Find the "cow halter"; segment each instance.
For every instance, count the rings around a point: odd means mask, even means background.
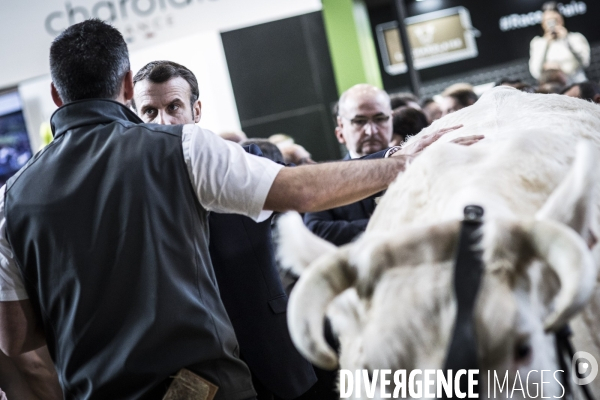
[[[464,218],[461,224],[459,240],[454,269],[453,287],[457,303],[457,312],[452,337],[444,366],[445,371],[449,370],[456,371],[460,369],[479,369],[474,321],[474,307],[484,269],[482,258],[482,249],[478,245],[482,236],[478,231],[483,223],[484,208],[476,205],[469,205],[464,208]],[[564,398],[568,400],[573,400],[573,391],[568,377],[577,371],[570,371],[570,363],[565,361],[565,353],[569,360],[573,358],[575,351],[570,340],[571,333],[570,326],[566,325],[555,333],[556,351],[560,367],[563,371],[562,378],[565,391]],[[463,393],[467,393],[468,380],[466,374],[460,378],[460,388]],[[586,400],[595,400],[586,385],[580,385]],[[474,393],[479,393],[479,384],[474,387]],[[444,390],[443,399],[447,398]]]
[[[482,207],[475,205],[469,205],[464,208],[464,218],[461,225],[458,247],[455,263],[453,284],[457,305],[457,312],[452,337],[443,370],[457,371],[461,369],[479,369],[474,322],[474,312],[475,302],[483,273],[482,251],[478,244],[482,236],[477,232],[482,225],[484,211]],[[467,378],[464,374],[460,380],[460,388],[463,393],[467,392]],[[479,393],[479,384],[473,388],[475,393]]]

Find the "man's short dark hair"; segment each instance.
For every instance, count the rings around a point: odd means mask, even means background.
[[[401,92],[395,93],[390,95],[390,101],[392,110],[409,105],[410,102],[413,102],[419,104],[419,100],[413,93],[407,92]]]
[[[127,46],[121,34],[118,30],[106,23],[97,19],[91,19],[71,26],[54,39],[50,49],[50,69],[53,82],[63,103],[92,98],[116,99],[119,95],[124,77],[130,69],[129,58]]]
[[[476,95],[474,91],[466,89],[462,89],[453,92],[447,96],[454,98],[461,107],[467,107],[473,104],[478,100],[478,96]]]
[[[429,125],[426,117],[424,113],[413,108],[405,106],[406,107],[401,107],[393,111],[393,133],[401,136],[403,140],[410,136],[418,134],[423,129]]]
[[[191,91],[190,102],[193,110],[193,104],[199,99],[199,88],[197,80],[194,74],[189,69],[184,66],[171,61],[161,60],[148,63],[137,72],[133,79],[134,86],[138,82],[145,80],[155,83],[163,83],[173,78],[181,77],[189,84]],[[135,102],[132,100],[131,104],[134,109],[136,109]]]
[[[284,158],[279,148],[275,144],[271,143],[268,139],[260,138],[250,138],[239,143],[242,146],[248,146],[253,144],[259,147],[264,157],[268,158],[273,161],[281,164],[285,164]]]

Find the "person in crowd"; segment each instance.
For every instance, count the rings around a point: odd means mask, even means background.
[[[401,107],[407,106],[419,110],[423,109],[419,103],[419,99],[412,93],[408,92],[401,92],[395,93],[390,95],[391,109],[394,110]]]
[[[312,156],[302,145],[295,143],[295,139],[286,134],[280,133],[269,136],[268,140],[277,146],[283,155],[285,165],[302,165],[313,164],[317,163],[312,158]]]
[[[271,237],[271,224],[270,217],[258,223],[243,215],[211,213],[209,217],[210,255],[222,299],[240,345],[241,358],[248,364],[259,399],[297,398],[311,388],[317,380],[312,367],[296,350],[289,336],[286,318],[287,297],[278,276]],[[132,102],[134,109],[145,122],[159,122],[163,124],[192,124],[200,120],[201,105],[197,80],[193,72],[181,65],[170,61],[154,61],[141,68],[134,77],[134,98]],[[244,146],[258,145],[260,152],[248,147],[246,151],[263,156],[269,154],[274,161],[283,161],[283,157],[276,146],[265,139],[255,139],[239,143]],[[173,115],[170,119],[159,115]]]
[[[262,138],[250,138],[240,143],[241,146],[246,147],[244,146],[256,145],[261,151],[263,156],[270,159],[275,162],[285,164],[285,161],[283,155],[277,146],[269,141],[268,139]]]
[[[302,165],[307,165],[317,163],[312,159],[312,155],[302,146],[295,143],[290,145],[283,145],[279,147],[284,159],[285,164]]]
[[[556,2],[551,1],[543,4],[543,13],[541,25],[543,30],[543,36],[536,36],[530,43],[530,52],[529,69],[532,76],[539,80],[543,71],[551,69],[562,70],[566,75],[569,83],[576,83],[586,81],[585,69],[590,65],[590,47],[588,42],[582,34],[568,31],[565,26],[563,17],[558,10]]]
[[[422,100],[420,104],[423,112],[425,115],[429,124],[438,119],[442,117],[442,111],[439,104],[431,97],[427,97]]]
[[[278,133],[270,136],[269,136],[268,140],[279,147],[294,144],[295,142],[294,138],[286,134],[282,133]]]
[[[418,134],[423,129],[429,125],[427,118],[423,112],[410,107],[401,107],[392,111],[392,122],[393,128],[392,139],[389,146],[400,146],[410,136]]]
[[[591,81],[587,81],[571,85],[563,90],[562,94],[572,97],[578,98],[593,102],[600,105],[600,86],[598,83]]]
[[[338,125],[335,132],[338,141],[347,148],[347,153],[343,160],[349,160],[364,157],[376,158],[397,150],[398,147],[387,150],[392,137],[393,126],[391,116],[392,112],[390,98],[386,92],[369,84],[357,84],[344,92],[340,97],[337,121]],[[304,222],[309,229],[318,236],[338,246],[348,243],[365,230],[367,223],[375,208],[375,202],[373,198],[367,198],[354,203],[317,212],[307,212],[304,216]],[[480,137],[470,138],[457,140],[458,144],[471,144]]]
[[[338,142],[345,146],[347,150],[344,160],[354,159],[375,153],[388,148],[392,137],[391,108],[390,98],[386,92],[369,84],[358,84],[345,91],[340,97],[338,110],[336,135]],[[354,203],[318,212],[309,212],[304,215],[304,222],[309,229],[319,236],[339,246],[348,243],[365,230],[367,223],[375,208],[375,202],[373,198],[367,198]]]
[[[228,131],[219,133],[219,136],[224,139],[235,143],[240,143],[248,139],[246,135],[243,131],[239,130],[241,131]]]
[[[563,71],[559,69],[552,68],[543,71],[540,76],[538,80],[538,85],[535,93],[550,94],[560,94],[567,85],[569,79]]]
[[[501,80],[497,82],[495,86],[508,86],[513,87],[521,91],[528,93],[535,93],[536,91],[534,87],[525,82],[519,79],[502,78]]]
[[[415,156],[448,131],[439,131],[422,138],[385,159],[284,168],[268,159],[247,154],[242,148],[194,125],[147,125],[125,105],[133,98],[133,83],[126,42],[115,28],[95,18],[70,26],[54,39],[50,49],[51,95],[58,108],[51,118],[54,140],[0,189],[0,339],[0,350],[12,357],[48,344],[66,398],[94,399],[161,399],[175,374],[184,368],[192,372],[199,387],[218,387],[215,399],[239,400],[256,397],[248,368],[238,356],[238,344],[220,296],[209,256],[207,211],[239,213],[258,220],[263,209],[279,211],[316,211],[351,203],[385,189]],[[193,113],[194,103],[184,108],[176,102],[169,111]],[[140,107],[140,113],[149,117],[159,110]]]
[[[442,116],[452,113],[469,106],[475,103],[478,99],[478,97],[475,93],[472,86],[468,84],[461,84],[452,85],[443,91],[440,107],[442,111]]]

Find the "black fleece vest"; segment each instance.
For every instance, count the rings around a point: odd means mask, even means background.
[[[221,387],[217,399],[246,399],[254,394],[246,365],[237,358],[238,350],[234,333],[220,298],[208,251],[207,212],[200,205],[194,193],[183,157],[180,126],[143,125],[137,116],[121,104],[108,100],[88,100],[67,104],[56,111],[51,120],[55,139],[7,183],[5,202],[8,238],[23,276],[27,292],[43,324],[50,352],[56,364],[66,399],[161,399],[172,375],[185,366]]]

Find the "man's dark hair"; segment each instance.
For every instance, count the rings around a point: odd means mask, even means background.
[[[190,101],[193,110],[193,104],[199,99],[199,88],[197,80],[194,74],[189,69],[184,66],[171,61],[161,60],[148,63],[137,72],[133,79],[134,86],[138,82],[145,80],[155,83],[163,83],[173,78],[181,77],[189,84],[191,92]],[[131,106],[136,109],[135,103],[132,98]]]
[[[50,68],[52,80],[63,103],[92,98],[116,99],[119,95],[124,77],[130,69],[129,57],[127,46],[120,32],[108,24],[97,19],[91,19],[71,26],[54,39],[50,49]]]
[[[575,84],[574,84],[567,87],[561,91],[561,95],[565,93],[574,87],[579,87],[580,93],[579,98],[590,101],[594,101],[594,98],[598,95],[600,95],[600,86],[598,83],[591,81],[587,81]]]
[[[416,134],[429,125],[426,117],[424,113],[411,107],[401,107],[393,111],[393,133],[401,136],[405,141],[408,136]]]
[[[495,87],[502,86],[509,86],[517,89],[524,92],[529,93],[535,93],[536,89],[532,86],[525,82],[519,79],[506,78],[503,78],[495,84]]]
[[[473,90],[462,89],[453,92],[447,96],[454,98],[461,107],[467,107],[473,104],[478,100],[478,97]]]
[[[392,110],[396,109],[400,107],[408,106],[408,103],[413,102],[419,104],[419,100],[413,93],[407,92],[401,92],[395,93],[390,95],[390,101]]]
[[[250,138],[240,143],[241,146],[246,146],[254,144],[259,147],[262,152],[264,157],[268,158],[273,161],[278,163],[285,164],[284,158],[281,152],[278,147],[267,139],[261,138]]]

